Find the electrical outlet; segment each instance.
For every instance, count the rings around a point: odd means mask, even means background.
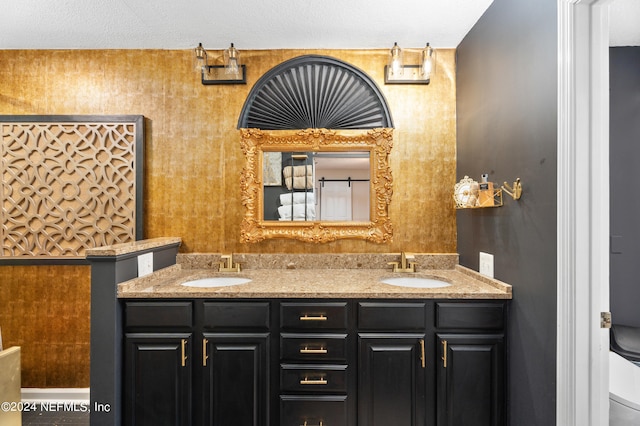
[[[494,256],[491,254],[480,252],[479,255],[479,273],[488,277],[493,278],[494,276]]]
[[[153,252],[138,255],[137,259],[138,263],[138,278],[153,273]]]

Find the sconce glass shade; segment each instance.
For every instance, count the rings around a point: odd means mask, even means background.
[[[223,51],[223,60],[224,64],[209,64],[208,55],[201,43],[194,50],[195,67],[201,74],[201,81],[203,85],[238,84],[246,84],[246,66],[240,63],[240,55],[232,42],[229,48]],[[220,57],[215,57],[212,62],[219,62]]]
[[[194,50],[194,71],[198,72],[202,72],[204,67],[206,67],[208,63],[207,58],[207,53],[201,42]]]
[[[224,51],[224,59],[225,73],[233,76],[238,77],[240,73],[240,55],[237,49],[235,48],[233,43],[231,43],[230,47]]]
[[[421,49],[408,49],[409,54],[410,64],[405,64],[403,51],[395,42],[393,47],[389,53],[389,61],[385,68],[385,84],[423,84],[428,85],[435,70],[435,50],[427,43],[425,48]]]
[[[429,80],[435,72],[436,62],[436,51],[427,43],[425,48],[423,49],[421,53],[420,72],[423,77]]]
[[[402,49],[398,45],[396,41],[394,44],[389,53],[389,61],[387,71],[389,77],[400,77],[403,73],[403,54]]]

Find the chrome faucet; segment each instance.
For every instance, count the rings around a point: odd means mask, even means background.
[[[233,258],[233,254],[227,255],[221,255],[220,259],[223,260],[219,264],[219,272],[240,272],[241,268],[240,264],[236,262],[234,265]]]
[[[415,272],[415,266],[416,262],[407,262],[408,259],[412,260],[415,257],[412,255],[408,255],[403,251],[401,254],[401,262],[389,262],[388,264],[393,266],[393,272]]]

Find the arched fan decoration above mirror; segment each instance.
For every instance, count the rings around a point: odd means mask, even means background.
[[[391,242],[393,228],[388,212],[392,194],[392,175],[388,160],[393,143],[393,125],[386,101],[373,80],[361,70],[334,58],[308,54],[284,62],[269,71],[257,81],[244,104],[238,123],[241,135],[241,147],[246,159],[241,178],[241,199],[246,210],[241,226],[241,241],[255,243],[270,238],[287,238],[322,244],[344,238],[365,240],[377,243]],[[364,166],[356,170],[353,159],[359,160]],[[338,161],[349,159],[348,167]]]
[[[340,129],[360,129],[389,128],[393,127],[391,116],[384,97],[374,82],[367,74],[353,66],[334,58],[315,55],[305,55],[286,61],[270,70],[261,77],[252,89],[243,107],[238,124],[238,128],[258,128],[264,130],[306,129],[313,128]]]

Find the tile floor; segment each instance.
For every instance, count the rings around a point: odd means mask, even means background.
[[[22,416],[22,426],[44,426],[77,425],[89,426],[90,424],[88,412],[65,411],[46,411],[39,410],[35,411],[23,411]]]

